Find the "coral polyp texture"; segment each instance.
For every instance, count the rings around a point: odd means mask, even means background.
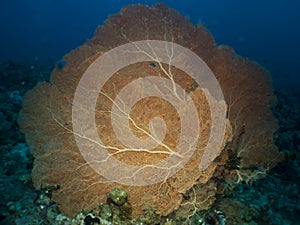
[[[231,48],[224,46],[217,46],[211,34],[201,25],[195,26],[175,11],[162,4],[152,6],[134,5],[123,8],[118,14],[110,16],[95,32],[94,37],[81,46],[64,56],[64,67],[59,66],[53,71],[50,82],[40,83],[25,96],[19,122],[22,131],[26,136],[26,140],[35,159],[32,175],[34,185],[37,189],[49,186],[57,187],[52,193],[52,199],[57,202],[61,211],[67,215],[73,216],[82,210],[90,210],[106,202],[106,193],[115,188],[125,190],[132,209],[133,218],[142,215],[144,206],[154,206],[158,215],[167,215],[175,211],[187,217],[197,210],[206,209],[214,202],[217,184],[212,178],[216,169],[225,164],[230,154],[234,153],[240,161],[239,169],[255,167],[263,171],[271,168],[282,158],[273,142],[273,133],[277,127],[277,123],[270,109],[276,100],[274,96],[268,73],[257,64],[236,55]],[[201,88],[189,74],[154,57],[152,61],[139,62],[120,69],[110,77],[99,91],[94,109],[86,109],[93,110],[95,124],[99,140],[89,140],[85,134],[90,130],[84,126],[84,133],[74,132],[74,126],[81,123],[72,118],[75,94],[82,77],[94,61],[112,49],[124,44],[145,40],[158,40],[177,44],[190,50],[199,56],[213,73],[220,86],[224,96],[225,104],[211,95],[209,90]],[[169,102],[165,99],[154,96],[143,97],[127,111],[125,104],[118,100],[118,95],[126,86],[135,81],[147,77],[158,78],[171,81],[171,88],[166,88],[178,97],[179,102],[189,97],[194,103],[199,123],[197,138],[193,142],[195,147],[187,162],[163,169],[161,181],[139,186],[139,181],[148,180],[146,168],[172,157],[181,157],[182,152],[176,153],[175,147],[181,141],[182,121],[180,112]],[[137,171],[135,175],[140,175],[135,186],[108,179],[91,165],[103,162],[87,162],[77,144],[79,138],[90,144],[91,150],[87,149],[89,156],[93,157],[95,145],[105,148],[108,154],[104,161],[114,159],[127,165],[143,167],[144,176]],[[199,170],[200,163],[210,139],[212,120],[212,110],[217,111],[220,104],[225,105],[226,112],[224,136],[210,163],[203,170]],[[152,148],[139,148],[137,144],[129,147],[120,140],[113,125],[113,106],[120,110],[120,116],[128,121],[127,126],[133,136],[141,140],[151,139],[156,145]],[[134,99],[138,93],[145,91],[142,84],[133,91],[126,94],[129,99]],[[185,95],[177,96],[177,85],[185,90]],[[172,46],[166,45],[167,53],[172,61]],[[122,168],[112,168],[112,173],[121,173]],[[161,126],[154,122],[164,120],[164,132]],[[236,166],[228,176],[242,173],[234,173]],[[187,144],[185,151],[192,147]],[[178,171],[172,172],[177,165]],[[100,77],[102,71],[97,71]],[[188,126],[194,126],[187,121]],[[118,128],[123,128],[121,122]]]

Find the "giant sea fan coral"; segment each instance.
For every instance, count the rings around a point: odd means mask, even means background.
[[[97,29],[93,38],[64,57],[66,64],[64,68],[57,68],[53,71],[50,83],[45,82],[38,85],[26,95],[20,117],[19,123],[34,156],[33,181],[37,189],[45,185],[59,185],[59,189],[53,192],[53,198],[59,205],[62,212],[72,216],[84,209],[90,210],[106,200],[106,193],[113,188],[118,187],[126,190],[135,217],[141,214],[144,205],[155,205],[158,214],[167,215],[180,207],[184,193],[197,185],[197,191],[214,195],[215,185],[209,181],[217,166],[214,162],[204,171],[199,171],[199,164],[209,138],[211,122],[211,114],[207,98],[202,89],[182,70],[157,62],[142,62],[125,67],[112,76],[105,84],[97,100],[95,119],[99,136],[103,144],[115,158],[130,165],[146,165],[164,160],[170,152],[164,150],[163,144],[172,149],[178,143],[180,132],[180,120],[174,107],[164,100],[155,97],[143,98],[130,110],[130,128],[139,139],[146,139],[146,133],[151,131],[148,125],[151,119],[159,116],[163,117],[167,130],[163,143],[154,149],[154,153],[146,151],[118,151],[125,146],[118,141],[111,124],[110,112],[117,94],[124,87],[134,80],[148,76],[154,76],[168,78],[163,70],[168,67],[172,72],[174,81],[185,89],[195,104],[201,126],[195,150],[190,160],[176,173],[164,181],[146,186],[131,186],[110,181],[99,174],[85,161],[78,149],[72,129],[72,107],[75,91],[80,80],[87,68],[100,56],[114,47],[131,42],[143,40],[162,40],[176,43],[191,50],[203,59],[215,75],[222,89],[227,107],[227,125],[222,147],[216,151],[218,155],[222,153],[226,155],[228,150],[236,152],[241,159],[241,166],[245,168],[255,165],[263,169],[273,167],[281,158],[273,142],[273,132],[278,127],[270,109],[275,101],[268,73],[255,63],[236,55],[230,47],[217,46],[211,34],[201,25],[196,27],[176,12],[160,4],[153,6],[135,5],[126,7],[118,14],[109,17],[105,24]],[[196,207],[205,208],[214,201],[210,200]]]

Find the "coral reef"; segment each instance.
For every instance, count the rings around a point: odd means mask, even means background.
[[[26,135],[26,140],[35,159],[32,173],[34,186],[39,189],[51,186],[59,187],[52,191],[52,199],[57,202],[60,210],[68,216],[74,216],[82,210],[89,211],[106,202],[106,194],[111,190],[125,190],[127,194],[126,198],[132,207],[132,217],[136,218],[144,213],[145,206],[153,206],[159,216],[165,216],[177,210],[178,216],[190,218],[200,210],[208,209],[213,202],[217,191],[218,183],[212,179],[214,172],[225,170],[227,160],[231,152],[238,160],[238,164],[232,168],[228,167],[224,173],[219,173],[218,179],[223,180],[227,177],[238,177],[237,183],[250,180],[252,167],[255,166],[259,175],[277,164],[282,158],[273,141],[273,133],[277,128],[277,123],[270,108],[276,103],[268,73],[256,63],[237,56],[231,48],[224,46],[217,46],[211,34],[202,26],[196,27],[176,12],[161,4],[150,7],[142,5],[135,5],[124,8],[119,14],[109,17],[105,24],[97,29],[93,38],[83,45],[66,55],[63,60],[63,67],[59,64],[53,72],[50,81],[39,84],[25,96],[19,122],[22,132]],[[201,127],[195,150],[190,160],[176,173],[162,182],[145,186],[128,186],[108,180],[96,172],[83,158],[75,142],[72,120],[72,104],[76,88],[84,73],[94,60],[109,50],[122,44],[142,40],[160,40],[174,42],[191,50],[203,59],[215,75],[222,89],[227,107],[228,122],[224,139],[215,161],[204,171],[199,171],[199,164],[203,155],[203,150],[208,142],[211,122],[210,110],[207,97],[202,89],[183,71],[159,61],[139,63],[122,68],[108,80],[97,100],[95,119],[98,133],[109,153],[122,162],[132,165],[148,165],[165,159],[171,153],[163,148],[171,149],[179,141],[180,121],[174,107],[161,99],[143,99],[130,110],[131,123],[129,125],[137,137],[145,139],[145,134],[150,132],[149,123],[151,118],[162,115],[168,129],[164,140],[152,153],[148,151],[122,151],[126,148],[118,140],[112,127],[110,113],[117,93],[131,81],[148,76],[171,78],[186,90],[196,106]],[[117,201],[110,197],[112,202],[125,201],[123,197]],[[150,220],[145,213],[144,222]]]
[[[259,172],[254,169],[242,172],[242,174],[246,172],[251,176],[244,176],[247,180],[241,179],[238,185],[235,185],[238,177],[227,179],[225,183],[226,189],[218,199],[215,205],[219,209],[223,211],[229,224],[297,224],[299,220],[299,202],[300,182],[299,184],[300,164],[298,155],[300,148],[298,135],[300,127],[299,128],[300,117],[299,96],[285,94],[287,93],[277,92],[278,100],[278,104],[272,109],[278,120],[279,128],[276,133],[276,137],[275,141],[280,151],[285,154],[285,160],[269,171],[265,171],[263,178],[259,179],[248,179]]]
[[[1,200],[0,207],[0,224],[33,224],[33,216],[32,212],[36,210],[34,203],[36,196],[31,180],[31,171],[33,162],[33,158],[25,141],[24,136],[20,131],[17,122],[18,114],[22,105],[23,95],[40,81],[47,79],[53,67],[49,67],[27,66],[18,64],[9,60],[8,62],[0,62],[0,74],[1,78],[0,87],[1,92],[0,99],[0,172],[0,196]]]

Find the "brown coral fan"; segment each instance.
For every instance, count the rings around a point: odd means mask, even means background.
[[[199,164],[209,140],[212,122],[211,107],[208,102],[208,96],[187,73],[177,68],[158,61],[138,63],[122,68],[106,81],[96,101],[95,114],[96,129],[101,140],[101,146],[106,148],[109,156],[106,160],[114,158],[129,165],[145,167],[164,161],[170,155],[178,156],[172,150],[180,140],[180,115],[172,105],[163,99],[152,97],[143,98],[134,105],[126,116],[129,121],[128,125],[135,136],[142,140],[146,139],[153,130],[149,125],[153,117],[162,117],[167,128],[163,140],[153,150],[129,149],[118,138],[112,125],[111,109],[114,105],[117,94],[127,85],[134,80],[148,76],[170,79],[187,91],[197,110],[200,127],[195,149],[189,161],[171,176],[167,176],[173,168],[164,168],[167,174],[162,173],[164,177],[163,181],[146,186],[127,185],[121,182],[111,181],[97,173],[91,165],[84,160],[74,139],[86,136],[73,132],[72,109],[74,101],[74,94],[82,76],[92,63],[106,52],[123,44],[143,40],[162,40],[176,43],[189,49],[201,57],[214,73],[222,89],[227,107],[228,120],[222,145],[214,157],[229,150],[236,152],[242,161],[242,167],[246,168],[253,165],[264,168],[272,167],[279,159],[280,155],[274,145],[272,137],[277,125],[270,108],[275,101],[267,72],[255,63],[235,55],[232,49],[222,46],[217,46],[213,38],[203,26],[196,27],[176,12],[160,4],[153,6],[135,5],[124,8],[119,14],[110,16],[103,26],[98,28],[93,38],[86,43],[65,56],[66,67],[53,70],[50,83],[42,82],[26,95],[20,117],[19,123],[34,156],[33,181],[37,189],[46,185],[59,185],[59,189],[53,192],[53,198],[59,205],[62,212],[71,216],[84,209],[90,210],[106,200],[106,193],[116,187],[124,189],[128,194],[128,199],[133,208],[133,217],[140,215],[145,204],[155,206],[158,214],[166,215],[179,208],[183,200],[183,194],[190,190],[193,196],[201,196],[206,209],[214,200],[205,201],[202,195],[195,192],[211,193],[211,198],[215,194],[213,182],[209,182],[217,165],[213,163],[203,171],[199,171]],[[215,98],[212,102],[217,106],[220,102]],[[201,203],[197,203],[197,208],[201,208]],[[132,92],[132,98],[138,92]],[[145,176],[140,181],[150,178]],[[184,207],[188,205],[184,199]],[[116,174],[122,171],[114,170]],[[139,89],[144,90],[142,85]]]

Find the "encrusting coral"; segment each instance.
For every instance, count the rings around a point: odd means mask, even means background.
[[[151,151],[124,150],[125,146],[120,142],[115,134],[110,113],[118,92],[132,81],[149,76],[170,79],[187,91],[196,106],[200,127],[195,150],[189,161],[176,173],[160,182],[144,186],[127,185],[106,179],[94,170],[85,160],[78,149],[72,128],[72,109],[75,91],[84,73],[95,60],[110,50],[123,44],[144,40],[161,40],[175,43],[189,49],[201,57],[215,75],[221,87],[227,107],[227,121],[226,130],[222,145],[216,152],[224,160],[229,151],[234,152],[241,160],[241,168],[248,168],[254,165],[263,170],[273,167],[281,158],[273,142],[273,133],[278,125],[270,110],[276,99],[275,99],[268,73],[256,63],[237,56],[231,48],[224,46],[217,46],[211,34],[201,25],[196,27],[175,11],[161,4],[151,7],[140,5],[127,6],[118,14],[110,16],[103,26],[98,28],[93,38],[64,57],[64,67],[59,66],[53,71],[50,83],[46,82],[40,83],[26,95],[20,115],[19,123],[35,159],[33,171],[33,182],[37,189],[50,185],[60,187],[52,193],[53,200],[57,202],[61,211],[69,216],[73,216],[82,210],[91,210],[106,201],[106,193],[115,188],[126,190],[133,212],[133,218],[141,215],[145,205],[154,206],[158,215],[168,215],[181,206],[193,205],[193,200],[201,196],[199,201],[191,208],[187,207],[187,215],[194,210],[204,209],[213,203],[213,197],[216,192],[216,183],[209,182],[219,163],[213,163],[203,171],[199,171],[199,164],[203,155],[203,151],[210,138],[211,114],[206,93],[184,71],[156,60],[152,62],[141,62],[124,67],[107,80],[98,97],[95,112],[95,120],[99,137],[110,155],[126,164],[142,166],[158,163],[173,153],[172,149],[179,142],[181,121],[175,108],[165,100],[154,97],[143,98],[133,106],[128,117],[130,121],[129,126],[135,136],[143,140],[151,133],[150,120],[155,117],[162,117],[167,128],[163,142]],[[189,191],[191,204],[182,196]],[[203,199],[203,193],[210,193],[211,200]]]

